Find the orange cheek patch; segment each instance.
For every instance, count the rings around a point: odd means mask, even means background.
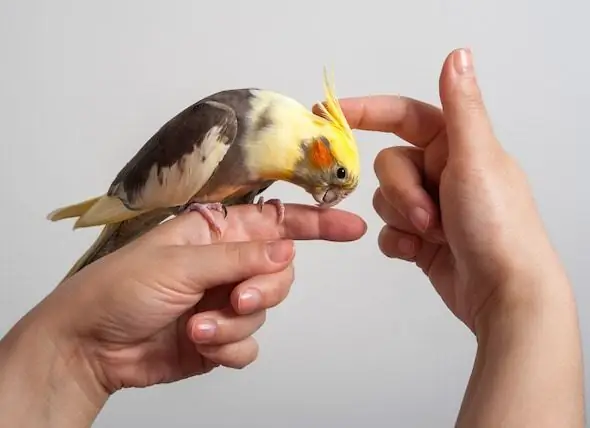
[[[311,148],[310,159],[313,164],[319,168],[325,168],[330,167],[333,163],[333,157],[330,151],[326,145],[320,140],[315,140],[312,144]]]

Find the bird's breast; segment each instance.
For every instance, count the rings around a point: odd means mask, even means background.
[[[200,192],[194,197],[194,202],[203,203],[208,203],[221,202],[230,198],[236,198],[245,195],[259,187],[254,185],[244,185],[228,183],[216,186],[216,187],[205,192]]]

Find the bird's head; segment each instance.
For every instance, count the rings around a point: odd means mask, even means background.
[[[359,182],[360,168],[360,160],[355,138],[336,97],[332,82],[324,70],[324,81],[325,103],[317,103],[320,111],[319,115],[314,115],[312,119],[315,125],[309,128],[301,143],[303,155],[300,159],[295,169],[295,174],[299,185],[312,195],[320,207],[330,207],[339,203],[355,190]]]

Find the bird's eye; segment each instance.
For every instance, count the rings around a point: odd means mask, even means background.
[[[346,169],[342,167],[339,167],[336,171],[336,175],[338,179],[344,179],[346,176]]]

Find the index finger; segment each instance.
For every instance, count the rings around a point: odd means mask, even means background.
[[[394,95],[374,95],[370,96],[356,97],[339,99],[342,110],[350,125],[354,129],[392,133],[413,145],[424,148],[435,139],[444,127],[444,121],[441,109],[429,104],[410,98]],[[319,113],[318,106],[313,106],[313,112]]]
[[[269,204],[264,206],[261,212],[256,204],[229,206],[226,220],[216,212],[212,213],[223,231],[222,241],[266,240],[282,239],[305,240],[320,240],[344,242],[357,240],[365,234],[367,226],[362,218],[352,213],[332,208],[326,209],[308,205],[292,204],[285,204],[284,220],[279,224],[276,207]],[[211,233],[208,225],[201,215],[197,213],[186,213],[161,225],[154,231],[153,238],[162,243],[181,245],[200,245],[218,241],[217,237]]]
[[[315,206],[299,204],[287,204],[285,211],[285,218],[279,229],[280,238],[299,240],[321,240],[343,242],[356,240],[362,237],[367,230],[367,226],[363,219],[357,215],[346,211],[333,208],[320,208]]]

